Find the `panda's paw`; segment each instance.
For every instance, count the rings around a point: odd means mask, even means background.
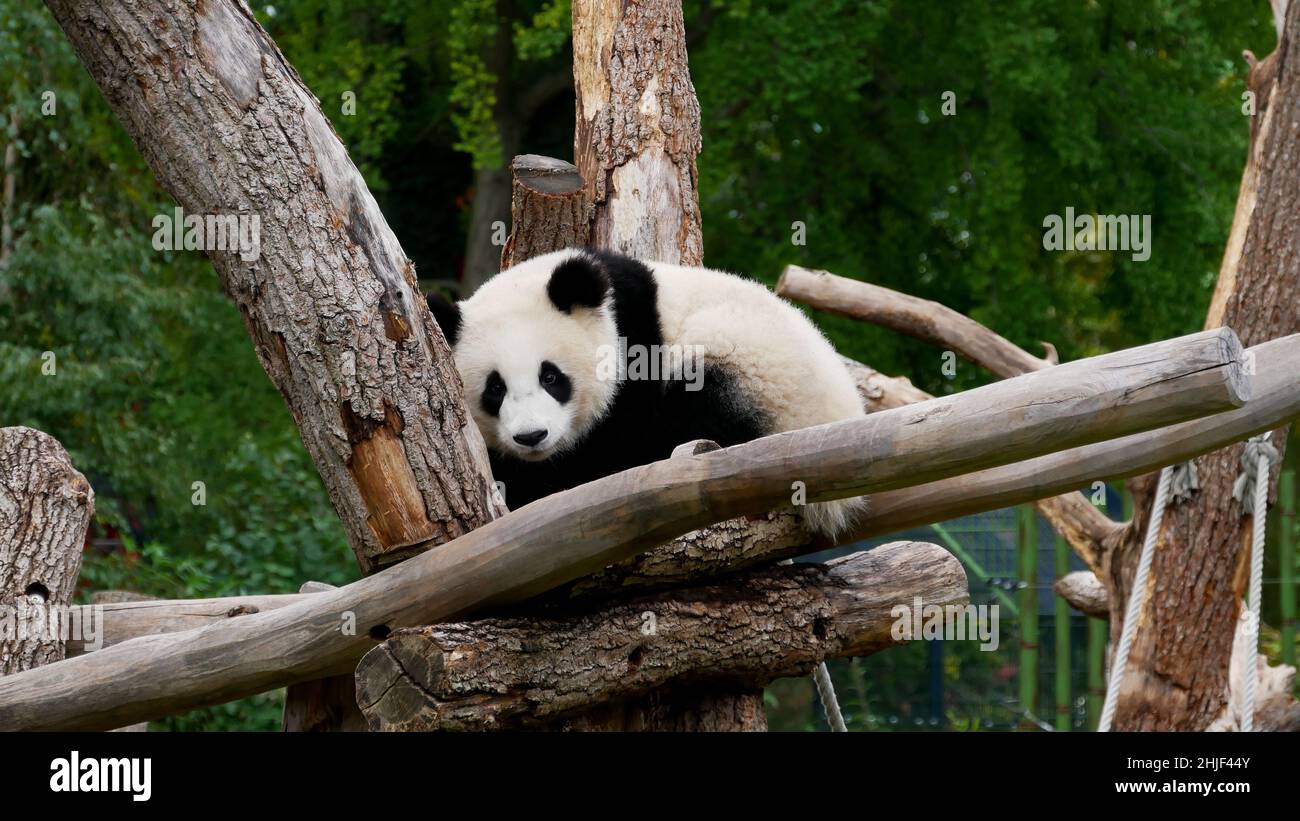
[[[833,543],[838,542],[838,537],[852,528],[866,512],[868,503],[867,497],[854,497],[834,501],[808,504],[803,508],[805,522],[810,529],[830,539]]]

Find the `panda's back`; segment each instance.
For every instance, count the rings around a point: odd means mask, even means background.
[[[807,427],[864,415],[854,382],[831,344],[799,310],[780,299],[762,284],[713,269],[649,263],[656,283],[656,304],[664,345],[702,352],[706,377],[706,396],[681,398],[710,408],[720,402],[761,435]]]

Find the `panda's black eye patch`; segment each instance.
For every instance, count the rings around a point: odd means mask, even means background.
[[[481,398],[481,405],[488,414],[494,417],[498,415],[507,392],[506,384],[498,372],[494,371],[488,377]]]
[[[572,384],[568,377],[555,365],[548,361],[544,361],[541,366],[539,374],[539,383],[547,393],[553,397],[559,404],[565,404],[572,396]]]

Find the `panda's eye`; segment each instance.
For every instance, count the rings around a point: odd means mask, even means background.
[[[544,361],[540,369],[538,378],[540,384],[547,393],[559,403],[563,404],[571,399],[572,391],[571,383],[562,370],[550,361]]]
[[[489,376],[486,383],[486,393],[490,395],[504,395],[506,392],[506,386],[503,380],[495,370]]]

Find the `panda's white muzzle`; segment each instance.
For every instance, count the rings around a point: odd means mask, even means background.
[[[502,445],[516,453],[521,458],[532,461],[539,461],[548,457],[563,439],[569,428],[568,410],[542,389],[538,389],[518,397],[509,394],[502,404],[498,416],[499,439]]]

